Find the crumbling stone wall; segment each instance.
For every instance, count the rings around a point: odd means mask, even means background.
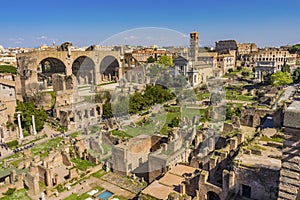
[[[235,165],[234,170],[234,171],[236,179],[235,186],[235,193],[241,195],[239,196],[243,196],[243,194],[242,189],[243,185],[251,187],[251,199],[257,199],[276,200],[278,195],[279,175],[280,174],[278,169],[264,168],[263,167],[257,168],[249,168],[241,166],[240,167],[236,166]]]

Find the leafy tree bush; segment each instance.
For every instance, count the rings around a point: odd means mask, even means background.
[[[173,66],[173,61],[172,57],[166,56],[160,56],[158,59],[158,63],[163,65],[167,67]]]
[[[286,72],[290,73],[290,66],[286,65],[284,65],[281,70],[282,72]]]
[[[294,83],[299,83],[300,81],[300,67],[296,68],[296,69],[293,74],[293,79]]]
[[[17,72],[17,68],[13,66],[9,65],[0,65],[0,73],[7,73],[16,74]]]
[[[283,72],[279,71],[271,75],[271,80],[270,78],[272,85],[277,86],[291,84],[293,81],[291,74],[287,72]]]
[[[153,63],[157,60],[152,56],[151,56],[147,59],[147,63]]]
[[[296,53],[300,52],[300,44],[296,44],[294,45],[287,50],[291,53]]]
[[[18,145],[18,141],[16,140],[11,141],[6,143],[9,148],[10,148],[14,147]]]
[[[13,194],[16,190],[16,188],[8,188],[8,190],[4,193],[3,194],[3,195],[7,195],[8,196]]]
[[[168,126],[172,128],[180,126],[179,125],[180,121],[179,117],[176,117],[172,119],[170,123],[168,123]]]
[[[38,131],[42,130],[43,127],[45,122],[48,117],[48,116],[45,111],[41,108],[36,108],[33,101],[27,102],[25,102],[17,101],[17,105],[16,110],[21,112],[22,122],[23,127],[28,131],[30,126],[32,125],[32,115],[36,116],[35,117],[35,121],[36,129]]]
[[[103,105],[103,113],[102,117],[105,118],[109,118],[113,117],[113,113],[117,114],[121,116],[127,114],[127,107],[130,114],[135,114],[139,112],[140,111],[148,109],[152,106],[156,104],[161,104],[168,101],[173,99],[175,96],[170,90],[160,85],[147,85],[144,94],[137,92],[131,95],[130,98],[124,96],[120,97],[118,101],[115,102],[114,101],[112,105],[110,101],[110,96]],[[129,109],[128,107],[129,104]]]

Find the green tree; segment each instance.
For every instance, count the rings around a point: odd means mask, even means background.
[[[158,63],[166,67],[174,66],[173,65],[173,61],[172,57],[166,56],[160,56],[158,59]]]
[[[230,106],[227,106],[226,109],[226,120],[231,120],[231,119],[234,114]]]
[[[147,59],[147,63],[153,63],[157,60],[152,56],[151,56]]]
[[[102,95],[104,96],[98,96],[96,99],[98,98],[99,102],[105,101],[105,103],[104,103],[102,108],[103,110],[102,117],[107,119],[108,118],[114,117],[113,116],[110,100],[111,100],[111,96],[109,92],[106,92]]]
[[[0,73],[7,73],[16,74],[17,72],[17,68],[15,66],[7,65],[0,65]]]
[[[180,118],[178,117],[174,117],[168,124],[168,126],[172,128],[177,127],[178,127],[180,122]]]
[[[22,122],[23,127],[27,130],[29,130],[29,128],[32,124],[32,115],[36,116],[35,117],[36,130],[38,131],[42,130],[43,127],[45,122],[48,117],[48,116],[45,111],[41,108],[36,108],[33,101],[27,102],[22,102],[18,101],[17,104],[16,110],[21,112]]]
[[[279,71],[271,75],[271,80],[270,78],[272,85],[276,86],[285,85],[293,83],[293,80],[291,74],[287,72],[283,72]]]
[[[281,70],[282,72],[286,72],[290,73],[290,66],[288,65],[284,65]]]
[[[293,80],[295,83],[299,83],[300,81],[300,67],[296,68],[296,69],[293,73]]]
[[[300,44],[296,44],[294,45],[287,50],[291,53],[296,53],[300,52]]]
[[[129,112],[132,114],[134,114],[144,109],[145,104],[144,103],[144,99],[143,95],[139,92],[137,92],[132,95],[131,96],[129,102]]]
[[[111,107],[111,103],[109,102],[105,102],[103,105],[103,112],[102,117],[107,119],[108,118],[114,117],[113,116]]]
[[[119,96],[117,101],[112,102],[111,104],[112,108],[111,106],[114,115],[119,116],[123,116],[128,114],[129,98],[128,96]]]

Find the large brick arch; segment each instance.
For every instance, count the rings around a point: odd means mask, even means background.
[[[88,56],[84,55],[82,55],[78,57],[72,62],[72,74],[77,77],[77,80],[79,84],[95,84],[96,81],[94,80],[96,79],[95,74],[95,69],[96,65],[92,58]]]
[[[88,57],[94,62],[95,66],[94,70],[95,74],[94,84],[98,84],[102,83],[102,76],[100,72],[100,65],[103,59],[107,56],[113,56],[116,60],[119,66],[118,71],[118,78],[120,79],[123,74],[123,65],[122,56],[120,51],[97,50],[91,51],[80,51],[76,50],[66,51],[61,51],[54,49],[49,50],[39,50],[23,53],[17,55],[18,69],[18,77],[16,83],[18,89],[16,91],[18,99],[21,99],[22,95],[26,94],[25,85],[30,83],[34,83],[38,82],[38,75],[40,71],[40,64],[44,59],[49,58],[54,58],[59,60],[63,63],[66,68],[65,73],[66,76],[70,76],[73,74],[72,70],[72,66],[75,60],[82,56]]]
[[[59,59],[52,57],[47,57],[40,62],[38,67],[37,70],[46,75],[48,74],[57,73],[66,74],[66,67],[64,63]]]
[[[109,55],[104,55],[99,61],[98,65],[96,68],[96,72],[98,79],[98,83],[99,83],[106,80],[103,79],[104,76],[108,76],[112,78],[113,80],[122,78],[123,73],[122,64],[117,56],[112,54],[107,54]]]
[[[100,66],[100,73],[103,74],[111,73],[111,72],[116,70],[116,69],[120,67],[120,65],[116,57],[112,56],[113,55],[108,55],[104,57],[103,56],[103,60],[102,58],[99,68]]]

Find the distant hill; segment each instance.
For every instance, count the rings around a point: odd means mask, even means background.
[[[13,66],[9,65],[0,65],[0,73],[7,73],[16,74],[17,72],[17,68]]]

